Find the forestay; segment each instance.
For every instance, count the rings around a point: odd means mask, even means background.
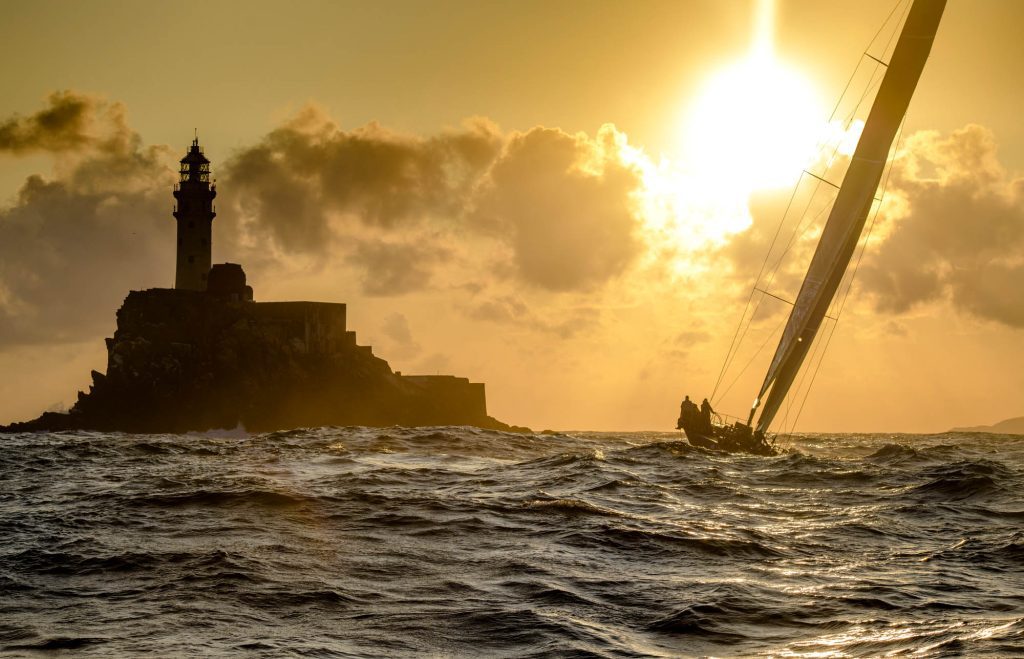
[[[763,399],[764,405],[756,429],[766,431],[778,411],[794,380],[825,317],[859,241],[886,163],[889,152],[930,52],[946,0],[916,0],[910,10],[841,187],[827,220],[820,240],[774,356],[750,413],[749,424]]]

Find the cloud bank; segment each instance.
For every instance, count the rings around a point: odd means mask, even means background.
[[[165,147],[143,147],[141,138],[126,126],[123,107],[95,97],[63,91],[49,96],[47,108],[27,117],[16,117],[0,122],[0,156],[46,150],[59,155],[56,175],[49,179],[34,174],[24,182],[11,205],[0,209],[0,349],[23,343],[48,343],[79,340],[107,330],[111,309],[116,308],[129,287],[168,285],[173,281],[173,224],[167,220],[171,204],[167,196],[174,179]]]
[[[485,119],[471,119],[461,127],[428,138],[398,134],[375,124],[344,132],[321,111],[312,106],[250,147],[237,152],[223,168],[224,202],[238,228],[256,235],[282,252],[319,257],[344,253],[365,272],[364,291],[375,296],[406,293],[428,286],[435,268],[456,255],[452,242],[464,245],[483,240],[493,242],[491,275],[510,274],[521,283],[547,290],[589,290],[625,272],[640,253],[640,219],[633,197],[641,183],[637,172],[621,160],[621,136],[612,126],[604,126],[594,138],[542,127],[505,134]]]
[[[219,181],[216,257],[245,262],[252,278],[287,274],[299,258],[306,270],[357,282],[364,296],[379,297],[441,291],[452,299],[451,309],[471,321],[532,328],[544,335],[568,338],[599,323],[603,293],[624,280],[636,290],[649,290],[661,272],[638,263],[685,257],[660,244],[639,198],[648,192],[625,135],[609,125],[590,135],[543,127],[506,132],[482,117],[430,136],[407,135],[373,124],[347,131],[312,105],[214,168]],[[54,343],[84,339],[109,331],[110,315],[128,289],[172,284],[174,248],[170,190],[183,147],[149,146],[129,127],[124,107],[95,96],[67,91],[51,94],[37,113],[0,118],[0,159],[42,152],[53,155],[53,172],[27,178],[9,204],[0,209],[0,349],[27,343]],[[1007,173],[998,162],[995,136],[980,126],[968,126],[947,136],[925,131],[912,137],[893,169],[889,203],[857,280],[879,311],[896,315],[925,304],[947,301],[964,313],[1013,327],[1024,325],[1024,181]],[[746,261],[767,231],[757,223],[722,244],[719,255]],[[707,271],[704,280],[722,283],[736,275]]]
[[[920,132],[908,140],[905,156],[896,161],[890,192],[897,197],[881,223],[881,244],[868,250],[858,281],[874,300],[879,312],[902,313],[929,302],[949,300],[954,308],[980,318],[1015,327],[1024,327],[1024,179],[1010,176],[999,163],[995,137],[986,127],[969,125],[946,136],[933,132]]]

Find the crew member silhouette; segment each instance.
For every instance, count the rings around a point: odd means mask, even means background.
[[[692,402],[687,394],[681,404],[680,415],[676,425],[677,429],[683,428],[684,429],[688,427],[693,428],[697,425],[696,422],[699,417],[700,412],[695,403]]]
[[[713,410],[706,397],[702,402],[700,409],[701,427],[707,432],[711,432],[712,426],[711,421],[711,417]]]

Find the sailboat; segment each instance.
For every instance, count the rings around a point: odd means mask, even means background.
[[[860,240],[887,162],[890,149],[901,125],[931,49],[947,0],[913,0],[853,155],[828,217],[777,347],[745,422],[738,420],[729,425],[712,416],[709,404],[704,411],[685,401],[678,425],[692,445],[705,448],[765,455],[777,453],[769,430],[813,344],[844,277]]]

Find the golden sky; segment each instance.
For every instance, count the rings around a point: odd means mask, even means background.
[[[699,399],[712,391],[746,298],[800,166],[818,167],[806,139],[851,140],[857,125],[827,127],[828,114],[896,0],[676,2],[357,2],[245,3],[8,2],[0,12],[0,291],[0,422],[31,418],[47,407],[71,403],[92,369],[103,370],[116,307],[129,289],[171,285],[173,277],[172,171],[197,129],[220,185],[213,260],[243,262],[258,299],[314,299],[349,303],[350,329],[402,372],[451,372],[487,383],[490,413],[510,423],[564,429],[668,429],[684,392]],[[1024,5],[1014,0],[951,0],[910,110],[882,209],[850,298],[796,429],[844,431],[931,431],[1024,415],[1024,125],[1021,121]],[[718,407],[743,414],[764,371],[757,357]],[[801,259],[813,248],[813,232],[798,241],[775,291],[794,296]],[[783,311],[766,305],[751,331],[752,352],[766,340]],[[871,51],[881,56],[889,30]]]

